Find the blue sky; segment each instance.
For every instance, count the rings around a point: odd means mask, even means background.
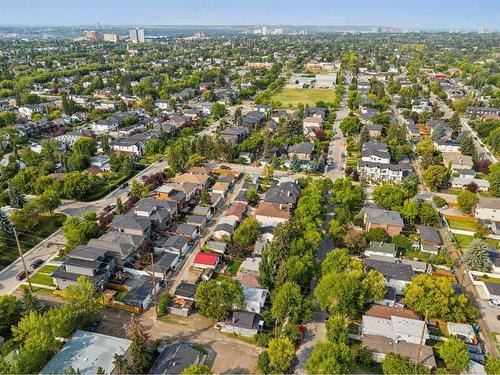
[[[214,25],[227,24],[238,25],[261,24],[325,25],[385,25],[415,28],[477,28],[482,26],[492,28],[500,28],[500,0],[0,0],[0,24],[75,25],[102,23],[101,24],[183,25]]]

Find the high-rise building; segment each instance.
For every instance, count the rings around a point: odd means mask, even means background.
[[[262,35],[265,35],[263,36],[267,35],[267,26],[263,26],[262,29]]]
[[[132,43],[144,43],[145,41],[145,36],[144,29],[134,28],[136,29],[130,29],[129,32],[129,38]]]
[[[110,42],[117,43],[119,40],[119,35],[116,33],[104,33],[103,36],[103,40],[106,42]]]
[[[97,31],[93,30],[87,31],[86,29],[83,34],[83,38],[86,40],[97,40],[99,35]]]

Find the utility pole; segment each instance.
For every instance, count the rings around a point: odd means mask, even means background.
[[[156,281],[154,265],[154,251],[152,251],[151,254],[151,260],[152,280],[152,291],[154,299],[155,311],[157,317],[158,315],[157,295],[155,288],[156,290]]]
[[[427,310],[424,319],[422,331],[421,335],[418,349],[416,359],[415,367],[415,371],[416,371],[418,367],[424,340],[426,329],[426,324],[428,317],[428,312]]]
[[[31,293],[33,292],[31,283],[25,261],[24,256],[22,252],[15,227],[13,225],[13,230],[18,249],[23,266],[24,270],[28,283],[29,292]]]

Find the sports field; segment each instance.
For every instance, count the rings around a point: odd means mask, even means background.
[[[282,108],[288,108],[290,104],[296,107],[299,103],[306,104],[306,102],[310,106],[314,106],[318,101],[331,102],[335,99],[335,91],[331,89],[288,89],[286,88],[281,90],[273,96],[272,101],[280,101]]]

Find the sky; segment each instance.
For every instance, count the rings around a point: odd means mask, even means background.
[[[409,28],[475,29],[482,27],[500,29],[500,0],[0,0],[0,25],[84,25],[100,23],[104,25],[255,25],[263,24],[278,25],[381,25]]]

